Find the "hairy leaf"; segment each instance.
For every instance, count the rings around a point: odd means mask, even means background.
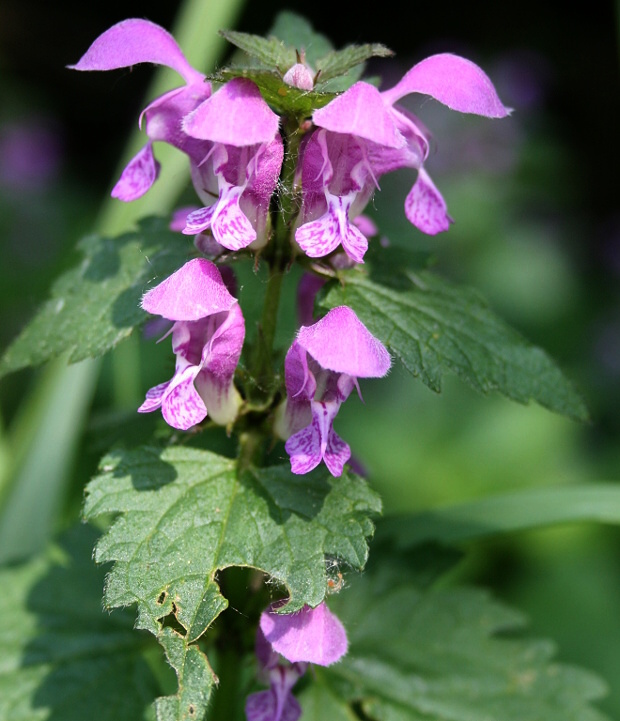
[[[349,631],[350,651],[341,662],[328,669],[317,669],[318,682],[326,687],[323,693],[330,705],[346,701],[361,706],[366,718],[382,721],[454,721],[458,720],[547,721],[604,721],[605,717],[589,703],[605,694],[605,686],[598,678],[585,671],[556,663],[553,659],[554,648],[551,642],[521,638],[524,620],[520,614],[494,601],[483,591],[464,588],[444,588],[422,591],[409,584],[394,571],[391,585],[384,582],[377,587],[375,573],[367,572],[364,577],[355,579],[347,591],[329,602]],[[345,718],[341,705],[336,715]]]
[[[474,290],[455,286],[425,269],[406,269],[407,256],[400,253],[392,255],[382,248],[383,259],[373,265],[372,258],[364,268],[341,272],[340,284],[333,284],[321,301],[325,308],[346,305],[351,307],[374,335],[380,339],[414,376],[419,376],[426,385],[436,392],[441,391],[441,375],[446,372],[455,373],[479,392],[498,391],[515,400],[526,403],[532,400],[554,411],[579,420],[587,420],[587,411],[579,394],[544,351],[530,344],[494,314]]]
[[[339,51],[333,51],[318,60],[316,64],[318,70],[320,70],[320,79],[321,83],[346,74],[353,68],[359,67],[360,71],[354,78],[353,81],[357,80],[363,69],[363,63],[367,60],[373,57],[389,57],[393,55],[393,51],[381,44],[375,43],[357,46],[355,45],[348,46]]]
[[[307,62],[314,68],[318,59],[333,51],[333,46],[327,37],[315,31],[309,21],[303,17],[291,11],[284,11],[279,13],[270,31],[269,35],[281,40],[287,45],[299,51],[304,51]]]
[[[0,620],[0,721],[82,721],[87,718],[97,721],[135,721],[146,718],[145,711],[159,692],[159,687],[144,657],[144,650],[158,648],[148,635],[134,632],[132,614],[120,610],[111,615],[101,610],[103,572],[95,567],[91,555],[96,533],[83,525],[66,536],[62,549],[24,565],[0,570],[0,578],[4,607]]]
[[[147,317],[138,304],[145,291],[181,266],[186,259],[188,247],[187,239],[168,230],[163,220],[150,218],[141,222],[138,230],[111,239],[95,235],[84,238],[77,246],[84,257],[79,265],[61,276],[54,284],[50,298],[6,351],[0,362],[0,375],[32,365],[37,365],[67,352],[71,362],[102,355],[131,333]]]
[[[286,45],[276,38],[265,38],[261,36],[235,31],[221,30],[219,34],[223,36],[226,40],[252,57],[257,59],[260,67],[271,69],[278,69],[281,73],[285,73],[296,61],[295,48]]]
[[[378,43],[348,46],[338,51],[333,50],[328,40],[323,36],[314,32],[308,22],[293,13],[286,12],[280,14],[268,38],[236,31],[219,31],[222,36],[249,56],[235,63],[233,67],[221,70],[211,77],[216,82],[225,82],[235,77],[247,77],[258,85],[265,99],[277,112],[309,116],[313,110],[322,107],[334,97],[333,93],[344,91],[359,79],[363,73],[365,61],[373,57],[390,57],[393,51]],[[310,93],[293,88],[282,81],[282,77],[298,60],[298,52],[300,57],[317,76],[316,91]]]
[[[179,695],[158,701],[159,719],[202,718],[213,681],[206,659],[195,644],[215,618],[227,607],[227,600],[220,594],[215,573],[232,565],[258,568],[286,587],[290,598],[287,611],[322,602],[326,592],[326,556],[355,568],[362,568],[367,558],[367,539],[374,530],[368,515],[380,512],[380,501],[361,479],[351,474],[335,479],[323,470],[296,477],[284,466],[238,472],[236,462],[206,451],[176,447],[162,451],[150,448],[116,453],[103,460],[101,474],[88,485],[85,513],[89,519],[108,513],[121,514],[96,547],[97,562],[116,562],[108,576],[104,601],[109,608],[137,603],[138,627],[147,629],[159,638],[179,678]]]

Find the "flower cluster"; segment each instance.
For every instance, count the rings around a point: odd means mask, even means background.
[[[168,66],[178,73],[185,83],[151,102],[142,112],[139,121],[145,125],[147,143],[127,165],[111,194],[126,202],[145,194],[157,178],[160,169],[152,151],[155,140],[171,144],[188,156],[194,188],[205,205],[186,214],[182,232],[196,236],[196,247],[215,258],[219,251],[260,250],[272,238],[270,207],[277,188],[284,157],[281,120],[262,97],[258,87],[248,78],[236,77],[217,89],[189,64],[172,35],[157,25],[142,19],[128,19],[103,32],[73,68],[77,70],[110,70],[147,62]],[[414,168],[418,175],[405,201],[405,214],[412,224],[429,235],[447,230],[451,221],[444,200],[423,167],[429,151],[429,135],[418,119],[396,103],[411,92],[429,95],[455,111],[499,118],[507,114],[486,74],[468,59],[440,53],[418,63],[393,87],[382,92],[362,80],[312,113],[299,149],[293,190],[301,194],[301,206],[288,231],[292,252],[334,263],[343,263],[337,252],[341,247],[350,263],[363,263],[368,244],[362,212],[384,174],[400,168]],[[164,418],[172,426],[185,431],[208,416],[217,423],[231,424],[243,402],[233,382],[244,339],[244,320],[238,303],[227,290],[217,267],[204,259],[193,260],[143,297],[143,309],[174,322],[171,332],[177,368],[171,381],[152,388],[139,410],[144,413],[161,407]],[[333,420],[360,377],[382,377],[391,366],[386,348],[366,330],[351,308],[336,308],[316,323],[302,326],[285,359],[286,406],[279,414],[275,433],[285,439],[293,473],[306,473],[324,460],[331,473],[339,476],[350,457],[350,448],[332,429]],[[311,92],[314,86],[313,73],[300,61],[283,74],[283,83]]]
[[[231,428],[249,401],[235,383],[245,337],[245,324],[230,266],[243,250],[264,254],[274,275],[284,275],[295,258],[307,270],[298,288],[300,327],[285,357],[284,372],[273,372],[273,350],[263,334],[268,359],[248,368],[266,389],[262,409],[276,436],[284,441],[293,474],[306,474],[323,462],[333,476],[341,476],[352,450],[332,427],[340,406],[359,385],[357,379],[385,377],[392,361],[383,343],[373,336],[350,307],[338,306],[314,321],[314,296],[327,277],[342,268],[362,264],[375,228],[362,214],[383,175],[403,167],[416,170],[416,179],[404,202],[405,217],[422,232],[433,235],[448,229],[451,222],[444,199],[423,166],[429,153],[429,134],[419,120],[397,102],[412,92],[430,96],[454,111],[498,118],[508,114],[488,77],[472,62],[451,54],[436,54],[415,65],[393,88],[382,91],[363,80],[306,113],[275,113],[251,78],[237,76],[215,89],[200,72],[191,67],[171,34],[147,20],[129,19],[114,26],[100,36],[73,68],[77,70],[110,70],[147,62],[168,66],[179,74],[185,83],[151,102],[139,115],[148,141],[123,171],[111,194],[127,202],[143,196],[157,179],[160,169],[152,148],[155,142],[168,143],[188,156],[194,189],[203,205],[175,216],[174,226],[194,237],[198,256],[143,295],[143,309],[168,321],[176,363],[172,379],[149,390],[139,412],[160,409],[167,424],[186,431],[206,419]],[[346,636],[341,624],[323,604],[287,616],[271,609],[262,615],[257,640],[258,661],[270,689],[249,696],[245,710],[249,721],[296,721],[301,709],[290,691],[309,663],[332,664],[346,652]],[[285,96],[287,85],[312,95],[316,77],[300,54],[299,61],[280,74]]]

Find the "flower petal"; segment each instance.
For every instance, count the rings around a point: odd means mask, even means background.
[[[196,387],[207,406],[210,418],[217,424],[226,425],[234,421],[237,416],[242,400],[233,382],[235,371],[240,357],[245,335],[245,323],[240,306],[236,303],[225,316],[223,321],[217,316],[209,322],[220,323],[213,332],[207,345],[203,348],[201,370],[196,379]]]
[[[332,428],[329,434],[325,451],[323,455],[323,459],[330,473],[335,477],[339,477],[342,473],[345,465],[349,460],[351,456],[351,450],[349,445],[338,436]]]
[[[295,240],[307,256],[314,258],[319,257],[323,257],[327,255],[337,248],[341,241],[339,233],[339,227],[337,218],[329,211],[316,220],[304,224],[298,228],[295,233]]]
[[[216,241],[226,248],[235,251],[246,247],[256,239],[257,235],[250,221],[240,208],[240,199],[245,187],[231,185],[220,179],[220,198],[216,205],[211,221],[211,229]]]
[[[429,95],[453,110],[465,113],[472,113],[488,117],[502,118],[508,115],[510,111],[501,102],[490,79],[475,63],[456,55],[446,53],[434,55],[422,61],[411,68],[396,86],[382,93],[384,101],[393,104],[405,95],[416,92]]]
[[[120,22],[110,28],[97,38],[78,62],[68,68],[82,71],[99,70],[108,70],[132,66],[139,63],[148,62],[167,66],[178,72],[188,84],[202,80],[203,76],[191,67],[174,38],[164,29],[158,25],[147,20],[139,19],[129,19]]]
[[[448,214],[446,204],[441,194],[423,168],[418,170],[418,178],[405,200],[405,214],[410,222],[426,234],[433,235],[448,230],[452,220]]]
[[[142,308],[150,313],[176,321],[194,321],[219,312],[229,310],[237,301],[228,291],[215,264],[203,258],[191,260],[157,286],[145,294],[142,300]]]
[[[324,368],[356,377],[383,377],[389,370],[391,363],[390,355],[382,343],[370,333],[352,310],[345,305],[330,310],[321,320],[311,326],[304,326],[300,328],[296,341]]]
[[[307,606],[294,614],[280,614],[269,611],[263,612],[260,619],[260,628],[274,649],[290,662],[309,662],[324,666],[330,665],[338,661],[347,652],[348,644],[345,630],[341,622],[328,608],[324,602],[315,608]]]
[[[235,78],[227,83],[186,117],[183,122],[183,130],[192,137],[238,147],[271,142],[278,132],[279,118],[269,107],[252,81],[242,78]]]
[[[130,161],[122,173],[120,178],[111,192],[111,196],[126,202],[135,200],[143,196],[150,188],[158,177],[160,170],[160,164],[154,157],[152,149],[152,143],[148,142]]]
[[[291,472],[297,475],[302,475],[308,473],[319,465],[322,459],[321,444],[321,434],[315,416],[309,425],[293,435],[285,442],[285,450],[289,454],[291,465]]]
[[[211,224],[213,214],[215,209],[215,205],[211,205],[191,212],[185,217],[185,226],[181,232],[188,235],[192,235],[200,233],[209,228]]]
[[[363,257],[368,248],[368,239],[357,227],[349,222],[348,214],[357,194],[353,192],[343,196],[339,196],[326,192],[325,194],[328,205],[327,212],[317,220],[304,224],[297,229],[295,239],[299,245],[309,257],[322,257],[330,253],[340,244],[351,259],[357,263],[363,263]]]
[[[314,124],[329,131],[353,135],[366,139],[387,147],[400,148],[405,145],[405,140],[399,131],[379,91],[373,86],[361,80],[323,107],[313,113],[312,120]]]
[[[166,422],[171,426],[180,430],[187,430],[203,420],[207,415],[207,409],[204,402],[194,386],[194,380],[200,368],[196,366],[187,366],[181,373],[174,376],[162,398],[162,414]]]
[[[270,689],[251,694],[247,698],[245,706],[245,712],[247,721],[296,721],[301,717],[302,710],[296,698],[288,691],[283,698],[279,698],[276,689],[272,687]]]
[[[136,411],[142,413],[151,412],[157,409],[161,406],[163,396],[171,381],[167,381],[149,389],[146,393],[146,399]]]

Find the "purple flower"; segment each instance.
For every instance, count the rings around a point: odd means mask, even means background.
[[[424,232],[432,235],[448,229],[450,221],[443,198],[424,169],[424,163],[429,151],[427,133],[415,116],[394,104],[403,97],[413,92],[429,95],[454,110],[491,117],[505,117],[509,112],[500,101],[490,80],[478,66],[463,58],[449,54],[439,54],[428,58],[417,64],[392,89],[382,92],[361,80],[312,115],[312,121],[317,128],[305,144],[301,161],[301,181],[303,192],[303,203],[300,226],[296,229],[295,240],[309,257],[323,257],[341,245],[354,262],[362,262],[368,244],[366,238],[350,220],[362,211],[376,188],[381,175],[403,167],[415,168],[418,172],[417,178],[405,202],[405,213],[410,222]]]
[[[188,155],[195,190],[206,206],[189,215],[184,232],[195,235],[209,228],[219,244],[233,251],[253,244],[256,249],[266,243],[269,202],[278,180],[283,157],[283,145],[278,131],[279,119],[262,98],[255,84],[243,78],[233,79],[214,94],[203,75],[190,66],[173,37],[159,26],[146,20],[130,19],[117,24],[101,35],[73,68],[79,70],[110,70],[148,61],[165,65],[177,71],[186,82],[185,86],[169,91],[152,102],[141,114],[149,141],[128,164],[112,192],[113,196],[125,201],[137,199],[149,190],[159,174],[159,165],[153,155],[153,141],[164,141]]]
[[[350,448],[335,432],[332,426],[341,404],[350,394],[360,377],[383,377],[390,368],[391,360],[388,351],[365,327],[350,308],[342,306],[330,310],[321,320],[310,326],[302,326],[285,359],[285,378],[287,397],[283,427],[279,429],[280,434],[288,438],[285,447],[290,457],[292,473],[307,474],[323,460],[333,476],[340,476],[351,454]]]
[[[269,684],[270,689],[249,695],[245,709],[248,721],[297,721],[301,714],[301,708],[292,693],[293,686],[305,672],[309,663],[327,666],[339,661],[347,651],[348,645],[345,628],[324,602],[313,609],[308,606],[293,614],[277,614],[271,607],[262,613],[256,636],[256,653],[262,678]],[[284,664],[282,657],[288,662]]]
[[[142,306],[146,311],[175,322],[171,329],[173,350],[176,355],[176,366],[173,378],[150,389],[138,412],[149,412],[161,407],[163,416],[167,423],[177,429],[186,430],[203,420],[208,415],[217,423],[224,425],[235,420],[241,400],[232,380],[241,353],[245,332],[244,319],[237,301],[229,292],[217,267],[207,259],[194,259],[147,293],[142,300]]]
[[[323,601],[315,609],[305,605],[300,611],[289,614],[275,613],[272,607],[261,614],[260,628],[266,640],[276,652],[292,663],[302,662],[328,666],[340,660],[347,652],[348,644],[345,630],[341,622],[328,608]]]
[[[142,113],[140,119],[146,116],[146,131],[149,141],[128,164],[112,192],[112,196],[127,202],[141,197],[148,191],[159,175],[159,165],[153,156],[152,142],[156,140],[168,142],[191,155],[190,146],[195,143],[184,134],[181,127],[182,118],[211,95],[211,87],[203,75],[190,66],[174,38],[165,30],[152,22],[141,19],[128,19],[114,25],[97,38],[79,61],[69,68],[84,71],[104,71],[132,66],[139,63],[148,62],[167,66],[179,73],[185,82],[185,86],[170,91],[153,101]]]
[[[209,150],[200,162],[192,166],[194,185],[207,205],[188,216],[184,234],[198,234],[209,228],[218,243],[230,250],[238,250],[251,244],[254,249],[262,247],[268,239],[267,224],[270,198],[276,187],[283,159],[283,144],[279,132],[279,119],[262,98],[256,85],[247,79],[235,78],[183,119],[183,130],[193,138],[208,144]]]

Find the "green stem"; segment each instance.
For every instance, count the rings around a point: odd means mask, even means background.
[[[298,118],[287,118],[284,123],[285,146],[286,151],[282,170],[278,206],[273,218],[274,233],[264,257],[269,265],[269,274],[260,324],[254,366],[254,377],[259,396],[264,400],[270,400],[274,389],[273,354],[282,284],[283,279],[291,262],[291,234],[293,225],[299,210],[299,200],[294,183],[298,162],[301,135]]]
[[[217,669],[219,680],[217,691],[213,696],[213,707],[209,715],[212,719],[234,719],[240,717],[239,708],[241,702],[245,700],[240,692],[240,675],[241,667],[239,650],[234,643],[232,647],[225,647],[220,649]]]

